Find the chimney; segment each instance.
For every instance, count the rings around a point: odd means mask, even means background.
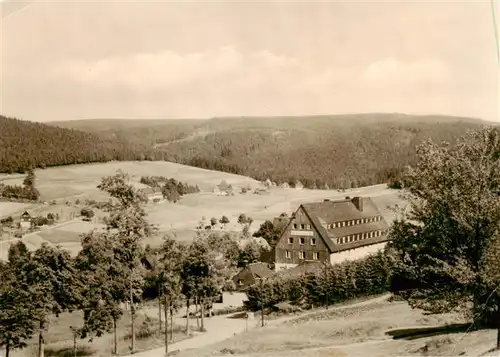
[[[358,210],[362,212],[363,210],[363,198],[358,196],[354,197],[352,199],[353,204],[355,205]]]

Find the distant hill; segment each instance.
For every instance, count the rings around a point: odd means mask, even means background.
[[[143,158],[148,149],[141,145],[133,145],[124,139],[109,139],[92,133],[70,129],[60,128],[44,124],[26,121],[0,116],[0,172],[23,172],[29,168],[41,168],[51,166],[97,162],[102,162],[114,160],[135,160]]]
[[[415,159],[415,147],[423,140],[430,138],[452,142],[469,129],[477,128],[490,123],[472,118],[441,116],[418,116],[399,114],[354,114],[348,115],[294,117],[257,117],[215,118],[207,120],[116,120],[111,119],[57,122],[51,125],[74,128],[105,135],[109,137],[126,139],[155,149],[154,157],[193,166],[245,175],[261,180],[269,178],[278,183],[287,182],[293,184],[298,179],[307,187],[324,188],[325,184],[332,188],[362,186],[386,182],[399,175],[402,170]]]

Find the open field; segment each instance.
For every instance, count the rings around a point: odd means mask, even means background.
[[[73,313],[63,313],[59,318],[53,317],[49,327],[45,334],[46,345],[45,356],[62,357],[69,356],[73,356],[73,335],[69,326],[81,327],[83,316],[79,311]],[[159,326],[158,319],[154,317],[147,317],[139,312],[136,320],[137,328],[136,351],[142,351],[163,346],[164,342],[163,332],[159,334]],[[109,333],[99,338],[94,338],[93,342],[89,342],[88,339],[77,339],[78,356],[86,356],[103,357],[112,355],[113,343],[113,334]],[[129,353],[130,339],[130,320],[129,313],[125,312],[123,316],[119,321],[117,325],[118,345],[118,355],[125,355]],[[22,350],[16,350],[12,352],[12,357],[28,357],[37,356],[37,335],[32,340],[28,342],[28,347]],[[177,342],[186,339],[186,336],[179,325],[174,325],[173,342]]]
[[[195,350],[188,350],[178,353],[178,357],[238,356],[243,357],[265,357],[294,356],[323,357],[372,356],[376,357],[389,356],[456,356],[460,355],[477,356],[495,345],[495,331],[491,330],[451,333],[408,340],[402,339],[394,340],[385,333],[389,330],[399,328],[426,328],[464,322],[458,315],[435,315],[427,316],[416,310],[412,310],[405,302],[378,302],[357,307],[348,307],[342,310],[333,310],[310,314],[306,313],[283,323],[271,324],[262,328],[253,329],[224,341]]]
[[[40,204],[28,206],[14,203],[0,203],[0,214],[21,214],[27,207],[32,215],[45,215],[49,212],[60,213],[62,222],[70,219],[71,213],[76,213],[80,208],[73,205],[65,205],[66,201],[92,199],[105,201],[109,198],[96,188],[102,177],[112,175],[119,169],[129,174],[134,184],[139,185],[140,176],[165,176],[200,187],[200,193],[183,196],[177,204],[166,202],[155,204],[148,204],[146,208],[149,222],[158,226],[160,230],[159,235],[150,239],[147,243],[155,246],[162,243],[161,236],[167,233],[174,234],[180,241],[190,241],[195,235],[195,228],[203,216],[208,221],[213,217],[219,218],[225,214],[231,222],[224,228],[228,231],[240,231],[241,227],[237,223],[237,217],[241,212],[255,219],[250,230],[257,230],[261,223],[284,212],[289,214],[296,209],[299,204],[312,201],[320,201],[326,198],[333,199],[340,199],[348,195],[370,196],[389,222],[394,218],[394,212],[388,207],[404,203],[398,196],[398,191],[388,189],[385,185],[378,185],[338,192],[337,190],[304,190],[273,188],[268,195],[259,195],[251,193],[239,194],[239,188],[249,186],[253,188],[260,187],[260,183],[248,177],[213,171],[167,162],[112,162],[110,163],[67,166],[36,171],[38,188],[42,199],[47,201],[58,200],[55,205]],[[79,222],[47,229],[36,233],[36,241],[32,236],[33,244],[44,241],[70,249],[74,255],[79,249],[80,234],[98,227],[95,223]],[[214,186],[222,180],[225,180],[236,188],[235,196],[216,196],[211,193]],[[13,180],[21,181],[22,177],[17,174]]]

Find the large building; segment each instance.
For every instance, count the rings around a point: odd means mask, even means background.
[[[301,204],[282,232],[274,250],[273,258],[276,271],[294,267],[305,261],[328,261],[332,264],[347,260],[357,259],[376,252],[384,247],[388,239],[387,235],[389,226],[371,199],[364,197],[347,198],[333,201],[326,200],[322,202]]]

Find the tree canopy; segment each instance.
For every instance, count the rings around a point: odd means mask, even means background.
[[[457,310],[468,313],[478,322],[491,322],[491,311],[496,310],[497,299],[491,299],[492,288],[490,277],[496,282],[497,276],[498,259],[484,264],[489,248],[498,245],[500,222],[500,131],[493,126],[473,131],[460,138],[456,144],[442,143],[438,144],[429,140],[417,149],[417,163],[409,169],[405,181],[405,195],[410,203],[410,209],[405,212],[394,222],[390,234],[392,240],[390,248],[397,262],[392,281],[392,288],[408,301],[412,307],[419,308],[431,313],[439,313]]]

